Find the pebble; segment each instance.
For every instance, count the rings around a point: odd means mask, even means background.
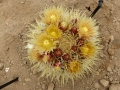
[[[102,53],[100,53],[100,57],[102,58],[106,56]]]
[[[40,85],[39,81],[37,84],[38,85]]]
[[[109,81],[108,81],[104,79],[100,80],[101,85],[104,85],[102,86],[107,87],[109,85]]]
[[[120,84],[112,84],[109,88],[109,90],[120,90]]]
[[[20,2],[23,4],[26,2],[22,1]]]
[[[108,79],[111,81],[113,81],[113,78],[111,77]]]
[[[94,86],[96,89],[100,88],[100,85],[97,81],[95,84],[94,82]]]
[[[120,82],[118,81],[113,81],[110,83],[114,84],[118,84]]]
[[[112,75],[115,73],[111,72],[109,73]]]
[[[112,70],[110,66],[108,66],[107,69],[108,72],[112,72]]]
[[[4,64],[2,63],[0,63],[0,69],[1,71],[4,67]]]
[[[20,76],[19,78],[19,82],[23,81],[22,80]]]
[[[96,71],[96,75],[99,75],[99,73],[100,72]]]
[[[30,82],[32,80],[29,78],[25,78],[26,83],[27,82]]]
[[[51,82],[48,86],[48,90],[53,90],[54,88],[54,84],[52,83]]]
[[[26,83],[23,83],[23,85],[26,85]]]
[[[114,41],[114,36],[112,34],[110,37],[111,43]]]
[[[108,49],[108,53],[111,55],[114,55],[115,53],[114,49]]]
[[[42,89],[45,90],[45,84],[42,84]]]

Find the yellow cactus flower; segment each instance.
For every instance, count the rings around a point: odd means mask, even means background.
[[[43,51],[47,52],[52,51],[56,46],[55,40],[54,42],[50,37],[49,37],[45,34],[41,35],[40,33],[40,35],[36,35],[35,39],[33,40],[35,40],[34,43],[36,47],[36,49],[42,52],[45,52]]]
[[[78,29],[79,27],[78,32],[80,37],[83,36],[84,37],[88,37],[86,38],[92,37],[98,34],[97,29],[98,31],[98,26],[94,26],[96,25],[95,20],[94,20],[90,18],[88,18],[83,15],[84,16],[81,16],[80,20],[79,18]]]
[[[61,37],[62,33],[61,29],[60,31],[58,27],[54,25],[50,25],[47,29],[46,31],[47,35],[48,35],[53,39],[59,39]]]
[[[83,54],[83,56],[88,57],[93,56],[95,52],[96,48],[97,47],[92,44],[92,43],[88,43],[84,45],[85,46],[80,47],[81,54]]]
[[[75,73],[79,72],[81,68],[81,64],[80,61],[74,60],[72,61],[70,61],[68,65],[68,71],[72,72],[70,73]]]
[[[39,51],[32,48],[33,49],[29,49],[28,52],[28,56],[29,60],[31,60],[33,62],[39,61],[42,57],[43,56],[39,54]]]
[[[63,14],[63,9],[60,7],[50,7],[52,8],[47,8],[44,12],[44,17],[42,17],[42,20],[47,24],[52,24],[50,23],[54,24],[58,23],[60,20],[62,12]]]

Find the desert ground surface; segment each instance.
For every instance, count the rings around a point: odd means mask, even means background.
[[[120,53],[120,0],[104,0],[102,7],[96,14],[93,18],[96,19],[100,28],[99,31],[101,35],[102,39],[101,43],[104,47],[102,51],[99,56],[100,60],[96,66],[94,67],[94,71],[84,79],[76,79],[75,82],[74,89],[71,82],[71,81],[66,84],[62,86],[57,82],[52,82],[48,79],[43,78],[39,78],[39,75],[36,70],[31,70],[29,60],[25,59],[26,54],[26,50],[24,49],[26,37],[25,35],[28,29],[30,23],[33,23],[35,20],[35,18],[39,17],[39,13],[43,11],[44,10],[46,6],[57,6],[62,4],[63,7],[70,9],[72,8],[82,10],[80,11],[85,11],[88,16],[89,16],[96,7],[98,3],[98,0],[0,0],[0,85],[1,85],[15,78],[15,77],[19,77],[19,81],[16,82],[2,89],[3,90],[120,90],[120,57],[119,59]],[[90,7],[90,10],[89,10],[85,7]]]

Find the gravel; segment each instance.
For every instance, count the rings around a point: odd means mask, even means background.
[[[109,88],[109,90],[120,90],[120,84],[112,84]]]
[[[112,72],[112,70],[110,66],[108,66],[107,69],[108,72]]]
[[[105,80],[106,79],[101,79],[100,82],[102,86],[107,87],[109,85],[109,81]]]

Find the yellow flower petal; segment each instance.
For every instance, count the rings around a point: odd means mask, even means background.
[[[36,49],[42,52],[42,51],[45,52],[43,51],[47,52],[52,51],[56,46],[56,42],[51,39],[51,38],[44,34],[43,35],[39,34],[41,35],[37,35],[34,40],[35,40],[34,43],[36,47]]]
[[[58,65],[54,67],[55,71],[56,69],[57,71],[61,69],[59,65]]]
[[[52,8],[47,8],[44,12],[44,17],[42,17],[43,21],[48,24],[52,24],[50,23],[54,24],[58,23],[60,20],[62,12],[63,14],[63,9],[60,7],[50,7]]]
[[[94,45],[92,43],[88,43],[86,44],[82,47],[80,49],[81,53],[86,57],[90,57],[90,56],[94,55],[95,51],[96,50]]]
[[[79,20],[78,26],[79,28],[78,32],[80,37],[83,36],[88,38],[98,34],[97,29],[98,31],[98,26],[94,26],[96,25],[95,20],[90,19],[92,18],[87,18],[83,15]]]
[[[72,73],[76,73],[80,71],[81,67],[81,65],[80,61],[74,60],[70,62],[69,62],[68,66],[68,70]]]
[[[32,62],[40,60],[42,57],[43,56],[39,54],[39,51],[32,48],[33,49],[29,49],[28,52],[28,57]]]
[[[62,34],[62,33],[57,26],[53,25],[51,25],[47,28],[46,32],[48,36],[49,35],[51,38],[56,39],[60,38]]]

